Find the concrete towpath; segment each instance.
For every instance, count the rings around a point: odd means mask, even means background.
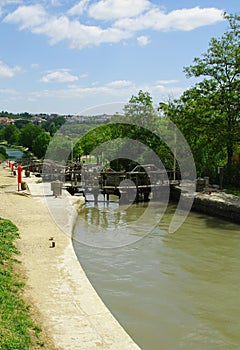
[[[53,219],[44,201],[44,195],[41,184],[36,184],[37,178],[26,179],[32,193],[17,191],[17,179],[11,175],[9,169],[0,165],[0,216],[11,220],[19,229],[21,239],[16,242],[21,253],[20,258],[26,277],[26,296],[33,304],[37,311],[37,315],[44,331],[50,339],[47,349],[84,350],[104,349],[102,350],[135,350],[139,348],[121,326],[100,299],[87,278],[78,261],[72,246],[71,238],[62,231]],[[51,198],[53,206],[64,208],[64,200],[60,206],[61,199]],[[66,223],[70,233],[72,216],[65,210]],[[51,248],[50,237],[54,237],[55,247]]]

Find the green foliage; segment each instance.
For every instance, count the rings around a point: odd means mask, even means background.
[[[53,136],[56,132],[66,121],[64,117],[63,116],[60,116],[52,118],[51,119],[47,121],[42,124],[42,128],[46,131],[50,133],[51,136]]]
[[[6,112],[1,112],[0,117],[19,118],[14,123],[3,127],[0,131],[0,140],[5,141],[9,144],[20,145],[27,148],[32,152],[39,158],[45,157],[44,156],[51,138],[54,134],[65,122],[65,118],[62,116],[57,116],[39,125],[40,126],[36,125],[31,122],[31,115],[27,113],[17,114],[13,114]]]
[[[68,160],[66,159],[70,158],[72,146],[71,140],[68,139],[62,135],[55,135],[53,140],[49,144],[46,155],[46,158],[49,159],[59,162],[63,163],[63,164]]]
[[[148,148],[157,154],[158,154],[162,161],[162,163],[171,168],[173,163],[173,159],[172,154],[169,149],[159,137],[157,132],[160,127],[162,128],[162,121],[152,105],[152,99],[149,93],[140,90],[137,96],[132,96],[128,104],[125,105],[124,110],[124,116],[116,115],[112,118],[114,122],[99,126],[91,130],[82,137],[78,142],[76,146],[81,149],[82,154],[89,154],[91,153],[97,157],[101,157],[101,154],[105,153],[105,149],[107,149],[108,156],[112,159],[116,159],[116,161],[111,163],[114,169],[119,170],[132,168],[136,165],[136,161],[141,162],[147,159]],[[127,158],[130,153],[138,158],[133,162]],[[131,142],[131,149],[129,149],[129,139],[138,141],[138,143]],[[150,126],[152,130],[156,130],[156,133],[149,131]],[[121,158],[123,154],[127,154],[125,159]],[[166,131],[168,127],[167,122],[165,127]],[[141,147],[142,144],[148,147]]]
[[[20,139],[20,144],[25,147],[29,148],[29,150],[33,151],[33,146],[34,142],[42,131],[42,129],[38,126],[32,124],[32,123],[28,123],[30,124],[26,124],[21,130]]]
[[[83,136],[78,141],[74,147],[74,156],[80,156],[86,154],[92,154],[99,158],[107,153],[108,158],[115,159],[117,160],[110,165],[116,170],[130,169],[136,165],[136,162],[133,162],[127,158],[130,153],[138,156],[137,161],[141,162],[142,159],[146,159],[146,148],[139,151],[139,144],[143,144],[147,146],[157,153],[159,151],[164,149],[158,146],[162,143],[158,136],[147,129],[150,125],[155,127],[155,130],[158,127],[159,117],[154,109],[152,105],[152,99],[150,95],[140,90],[137,96],[132,96],[129,102],[124,108],[125,114],[124,116],[116,115],[112,118],[112,123],[101,125],[91,129],[89,132],[85,132]],[[138,140],[138,143],[131,142],[131,149],[129,149],[129,140]],[[164,153],[164,160],[166,151],[169,155],[169,149],[165,148]],[[126,159],[121,158],[126,153]]]
[[[129,101],[124,107],[124,119],[125,123],[130,122],[136,123],[138,125],[146,129],[156,124],[157,122],[158,116],[157,112],[154,108],[152,102],[152,98],[148,92],[144,92],[140,89],[137,96],[132,96]],[[129,126],[131,127],[131,123]]]
[[[4,127],[0,125],[0,141],[4,141],[4,132],[5,128]]]
[[[40,126],[36,125],[31,122],[31,116],[28,112],[17,114],[15,114],[2,111],[0,113],[0,117],[16,118],[13,124],[9,124],[4,126],[0,129],[0,141],[6,141],[10,145],[20,145],[27,148],[32,152],[39,158],[43,158],[44,156],[52,136],[53,136],[58,129],[65,123],[65,118],[62,116],[55,116],[49,120],[39,125]],[[4,155],[0,155],[0,159],[4,159]]]
[[[218,139],[222,147],[226,147],[227,165],[232,163],[235,145],[240,141],[240,126],[239,122],[240,106],[240,49],[239,45],[240,39],[240,16],[234,15],[224,15],[229,22],[230,27],[220,39],[214,38],[211,39],[207,52],[203,54],[201,58],[195,58],[192,66],[184,68],[187,76],[204,77],[203,81],[196,85],[195,90],[198,94],[197,102],[200,98],[202,107],[206,102],[205,108],[203,108],[203,112],[207,113],[212,122],[214,121],[215,131],[219,136]]]
[[[20,133],[17,127],[13,124],[9,124],[4,128],[3,135],[4,140],[5,140],[9,143],[7,144],[14,145],[12,144],[16,145],[18,144],[20,136]]]
[[[231,187],[240,188],[240,163],[232,163],[225,167],[223,175],[224,186]]]
[[[72,122],[64,124],[63,128],[60,129],[60,133],[68,138],[70,134],[72,138],[74,140],[80,139],[82,137],[90,131],[104,124],[90,123],[85,123],[75,122],[71,123]]]
[[[124,133],[130,138],[137,140],[150,148],[154,152],[157,154],[166,168],[173,168],[173,155],[166,143],[168,140],[168,145],[173,144],[174,140],[173,140],[171,127],[168,120],[160,116],[158,111],[153,107],[152,98],[148,92],[144,92],[140,90],[137,96],[132,96],[127,105],[125,105],[123,118],[119,117],[119,121],[125,122],[124,129]]]
[[[19,129],[23,128],[26,124],[30,123],[30,120],[28,119],[16,119],[14,123],[18,129]]]
[[[161,104],[159,108],[163,111],[164,115],[174,122],[182,132],[190,146],[194,157],[198,176],[210,176],[211,180],[218,179],[217,170],[218,166],[226,166],[226,174],[237,184],[237,171],[232,165],[234,152],[238,145],[240,140],[240,50],[239,46],[240,38],[240,16],[224,15],[229,22],[230,27],[220,39],[212,38],[209,45],[209,49],[199,58],[194,58],[194,64],[189,67],[184,68],[185,72],[188,77],[201,77],[204,79],[193,87],[184,92],[182,96],[177,100],[171,101],[167,104]]]
[[[12,118],[31,118],[31,114],[30,114],[27,112],[19,113],[15,114],[10,112],[5,111],[1,111],[0,114],[0,118],[2,117],[14,119]]]
[[[33,139],[32,152],[39,158],[43,158],[45,155],[46,151],[51,139],[50,134],[44,131],[41,131],[34,141]]]
[[[132,96],[129,101],[124,107],[124,113],[126,117],[139,119],[144,120],[148,117],[152,116],[155,112],[152,103],[152,98],[148,92],[144,92],[140,89],[137,96]]]
[[[229,187],[226,189],[226,193],[231,194],[235,196],[236,196],[240,197],[240,190],[239,188]]]
[[[182,132],[190,147],[194,157],[198,176],[206,176],[215,177],[217,171],[217,167],[222,164],[222,159],[224,159],[226,155],[226,149],[223,145],[224,140],[219,122],[219,116],[211,107],[205,96],[201,96],[196,88],[193,88],[186,91],[179,100],[171,103],[165,108],[165,113],[177,126],[181,132]]]
[[[6,160],[8,156],[5,148],[0,146],[0,160]]]
[[[14,243],[15,239],[19,238],[17,227],[8,220],[2,219],[0,217],[0,316],[0,348],[3,350],[25,350],[29,349],[31,345],[35,345],[36,349],[42,347],[40,346],[39,335],[40,329],[33,323],[30,317],[29,308],[24,302],[21,295],[24,284],[14,270],[14,263],[16,263],[15,255],[19,253]]]

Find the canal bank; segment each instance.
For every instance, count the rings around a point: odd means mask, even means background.
[[[192,210],[197,212],[202,213],[209,215],[218,217],[236,223],[240,223],[240,197],[225,193],[224,191],[218,191],[210,188],[200,192],[195,192],[192,206]],[[182,199],[187,202],[189,199],[189,195],[187,192],[183,192],[180,186],[171,185],[170,196],[171,199],[176,202],[177,202],[182,194]]]
[[[44,200],[47,193],[43,193],[41,184],[36,183],[36,178],[27,179],[29,187],[33,193],[23,192],[17,193],[16,178],[10,175],[9,169],[0,167],[0,191],[1,195],[0,210],[1,217],[10,219],[19,229],[21,239],[16,243],[21,253],[20,258],[26,277],[25,297],[32,302],[36,311],[36,317],[48,338],[51,338],[56,349],[79,349],[83,350],[106,349],[139,349],[113,316],[98,296],[87,278],[78,261],[73,249],[71,239],[58,226],[51,216]],[[68,218],[66,224],[70,231],[73,217],[67,210],[65,199],[49,196],[53,206],[65,211]],[[55,349],[49,345],[48,349]],[[53,240],[56,246],[51,245]],[[63,216],[58,219],[63,220]]]

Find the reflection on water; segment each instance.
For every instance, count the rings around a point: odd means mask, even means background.
[[[118,202],[113,202],[109,203],[103,201],[96,206],[92,203],[88,203],[88,209],[84,211],[78,218],[75,224],[75,238],[80,242],[93,247],[106,248],[113,248],[120,247],[134,243],[146,235],[149,234],[159,221],[164,213],[166,205],[165,204],[151,201],[147,203],[143,203],[130,205],[123,205],[119,206]]]
[[[170,206],[160,223],[145,236],[140,227],[136,227],[139,235],[142,231],[142,239],[130,245],[113,249],[101,249],[88,246],[78,241],[78,231],[84,230],[83,220],[86,225],[93,221],[96,227],[116,227],[119,218],[120,225],[127,225],[129,220],[133,220],[137,210],[136,206],[130,206],[128,215],[114,212],[114,204],[107,207],[97,208],[86,208],[81,220],[76,224],[74,246],[80,261],[90,280],[106,304],[127,331],[144,350],[207,349],[236,350],[240,348],[240,294],[240,227],[225,221],[199,214],[191,213],[181,228],[175,234],[168,234],[167,229],[172,216],[175,210],[175,206]],[[145,216],[145,224],[151,225],[152,219],[156,213],[158,207],[153,207],[152,215]]]

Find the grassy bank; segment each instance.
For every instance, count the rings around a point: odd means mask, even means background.
[[[7,153],[5,148],[0,145],[0,161],[5,161],[7,158]]]
[[[13,242],[19,237],[17,228],[11,221],[0,218],[0,346],[1,350],[21,350],[45,348],[44,344],[39,337],[41,330],[31,319],[29,306],[22,299],[24,284],[20,275],[17,271],[16,267],[19,263],[16,258],[19,253]]]
[[[226,193],[232,194],[236,196],[240,197],[240,189],[238,188],[227,188]]]

